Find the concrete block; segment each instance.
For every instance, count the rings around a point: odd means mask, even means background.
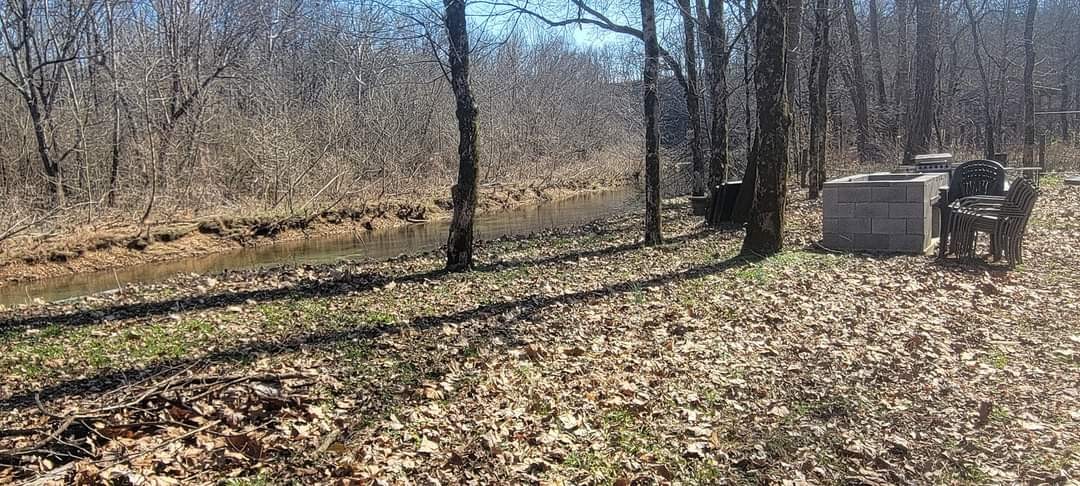
[[[871,220],[868,218],[839,218],[839,233],[848,234],[867,234],[871,233]]]
[[[932,227],[930,221],[923,219],[914,218],[906,220],[906,233],[912,235],[922,235],[931,234]]]
[[[906,198],[907,202],[920,202],[926,200],[926,192],[925,185],[921,184],[916,185],[908,185],[906,188]]]
[[[828,217],[847,218],[851,218],[856,217],[855,210],[856,203],[837,203],[834,210],[831,214],[827,214]]]
[[[889,218],[924,218],[928,207],[925,203],[904,203],[893,203],[889,205]]]
[[[837,250],[849,250],[853,248],[853,240],[850,236],[834,233],[827,233],[823,235],[822,245],[823,245],[827,248]]]
[[[855,216],[861,218],[889,218],[889,203],[879,203],[866,202],[864,203],[857,203],[855,209]]]
[[[906,202],[906,186],[897,184],[892,186],[882,187],[873,187],[871,195],[871,200],[875,202]]]
[[[838,202],[864,202],[870,200],[870,188],[866,187],[844,187],[839,189],[838,198]]]
[[[837,199],[837,195],[840,191],[835,187],[827,187],[821,190],[821,202],[822,210],[826,215],[836,210],[836,205],[839,201]]]
[[[827,217],[823,219],[823,233],[838,233],[840,225],[838,218],[831,217]]]
[[[906,234],[907,226],[907,219],[877,218],[872,220],[872,229],[871,233],[875,234],[896,235],[902,235]]]
[[[881,234],[854,234],[854,248],[876,251],[888,251],[890,248],[890,241],[891,235]]]
[[[924,253],[930,245],[930,239],[928,235],[893,235],[889,241],[889,250],[894,251],[916,253]]]

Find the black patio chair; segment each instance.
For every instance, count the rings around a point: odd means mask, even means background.
[[[939,256],[945,257],[952,246],[950,242],[951,234],[950,222],[953,203],[963,198],[975,196],[1004,197],[1005,192],[1006,172],[1004,166],[997,162],[989,160],[972,160],[959,165],[952,172],[947,193],[939,199],[938,204],[940,218],[939,247]]]
[[[977,233],[984,232],[990,236],[991,249],[995,262],[1004,256],[1011,266],[1022,262],[1023,239],[1038,193],[1032,182],[1024,177],[1014,181],[1006,197],[978,196],[963,198],[955,202],[952,208],[950,225],[953,233],[951,244],[951,250],[960,257],[975,258]]]

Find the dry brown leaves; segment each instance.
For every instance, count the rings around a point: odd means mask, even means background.
[[[626,217],[567,234],[555,233],[485,246],[484,260],[502,262],[470,274],[408,279],[326,299],[320,312],[376,312],[390,316],[396,331],[363,338],[364,353],[342,351],[340,342],[317,343],[279,353],[265,353],[253,364],[219,362],[197,372],[243,380],[199,383],[200,388],[162,386],[175,377],[161,378],[102,397],[74,397],[77,408],[28,414],[3,426],[35,430],[34,435],[0,437],[4,450],[32,445],[76,413],[127,403],[151,389],[155,398],[115,410],[105,419],[80,419],[82,433],[62,432],[57,438],[88,449],[65,461],[46,454],[23,454],[3,475],[53,474],[68,481],[113,475],[190,482],[271,471],[277,479],[365,484],[369,482],[455,484],[621,484],[763,482],[892,484],[897,483],[1066,483],[1080,478],[1080,287],[1077,190],[1048,187],[1039,203],[1022,268],[1011,272],[993,266],[936,261],[932,257],[835,255],[806,250],[820,231],[817,203],[794,200],[788,244],[802,249],[759,262],[724,260],[738,248],[739,233],[706,233],[677,206],[665,228],[678,242],[652,249],[620,247],[638,237],[638,220]],[[369,266],[364,270],[402,276],[437,267],[437,256]],[[251,376],[297,372],[302,378],[262,381]]]

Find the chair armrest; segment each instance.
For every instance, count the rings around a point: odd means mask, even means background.
[[[954,209],[970,207],[988,207],[1001,206],[1006,202],[1006,198],[1003,196],[968,196],[954,201],[951,206]]]

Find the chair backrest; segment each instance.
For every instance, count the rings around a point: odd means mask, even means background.
[[[1011,186],[1006,198],[1006,203],[1002,211],[1004,215],[1021,218],[1025,221],[1031,215],[1038,193],[1031,181],[1026,178],[1018,178]]]
[[[1004,189],[1006,177],[1006,172],[1003,166],[997,162],[989,160],[972,160],[961,164],[954,169],[950,178],[949,197],[950,202],[963,197],[982,195],[990,195],[999,196],[1005,193]]]

